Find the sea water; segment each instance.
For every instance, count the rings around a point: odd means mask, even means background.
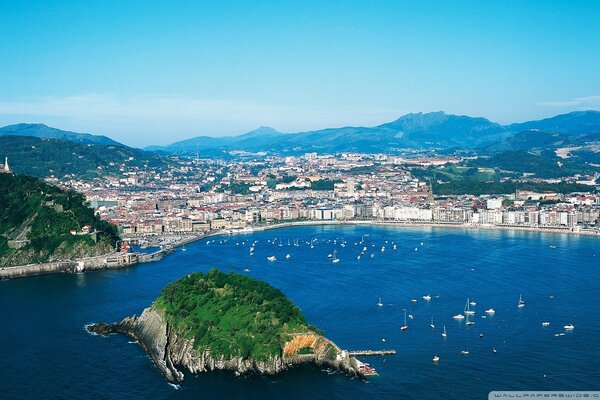
[[[392,399],[485,399],[491,390],[600,390],[600,237],[516,231],[348,226],[292,227],[244,235],[219,236],[190,244],[159,262],[118,270],[109,270],[70,275],[49,275],[0,282],[0,399],[21,398],[139,398],[190,399],[194,398],[331,399],[365,398]],[[323,329],[326,336],[345,349],[396,349],[396,356],[361,358],[375,367],[380,376],[364,381],[308,365],[274,376],[235,376],[228,372],[206,373],[196,377],[188,375],[179,386],[169,385],[136,342],[122,335],[98,336],[87,333],[84,325],[98,321],[111,322],[142,312],[169,282],[194,271],[206,271],[213,267],[245,274],[267,282],[283,291],[303,312],[309,322]],[[476,302],[473,327],[451,318],[463,311],[468,297]],[[403,332],[404,309],[414,317]],[[333,263],[327,256],[336,250],[339,263]],[[527,306],[516,307],[521,294]],[[488,308],[496,309],[492,317],[483,312]],[[572,323],[576,328],[569,332],[562,327]],[[248,249],[257,240],[253,256]],[[433,298],[428,302],[421,298],[428,293]],[[440,335],[445,324],[448,338]],[[434,355],[441,357],[438,363],[431,362]],[[267,261],[268,256],[276,256],[277,261]],[[365,245],[366,253],[356,260]],[[435,329],[429,327],[433,315]]]

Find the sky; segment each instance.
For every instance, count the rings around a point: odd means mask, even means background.
[[[287,133],[348,125],[371,126],[394,120],[407,113],[437,111],[483,117],[502,124],[541,118],[575,110],[600,109],[600,1],[350,1],[188,1],[10,1],[0,0],[0,126],[22,122],[42,123],[62,129],[106,135],[131,146],[163,145],[198,135],[218,136],[239,134],[267,125]]]

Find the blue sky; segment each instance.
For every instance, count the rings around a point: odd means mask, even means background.
[[[197,135],[221,136],[242,133],[263,125],[289,132],[347,125],[373,125],[390,121],[406,113],[436,111],[485,117],[503,123],[522,121],[580,109],[600,109],[600,1],[332,1],[216,1],[212,2],[140,1],[0,1],[0,125],[22,122],[42,122],[59,128],[108,135],[129,145],[164,144]]]

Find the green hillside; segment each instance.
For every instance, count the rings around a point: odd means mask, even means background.
[[[163,311],[167,322],[186,337],[195,339],[194,344],[196,348],[208,348],[214,357],[224,356],[225,358],[238,357],[265,360],[274,355],[281,355],[283,345],[295,333],[319,332],[317,329],[308,325],[299,308],[289,301],[281,291],[272,287],[266,283],[235,273],[226,273],[213,269],[205,274],[193,273],[166,286],[155,302],[153,307]]]
[[[15,265],[61,259],[69,259],[107,253],[113,248],[118,237],[116,227],[98,218],[87,204],[81,194],[71,191],[65,191],[35,178],[22,175],[0,174],[0,266]],[[85,225],[91,225],[96,232],[92,234],[71,235],[70,230],[81,232]]]
[[[72,175],[83,178],[90,178],[109,175],[119,175],[121,166],[130,167],[155,167],[164,165],[165,161],[158,155],[120,145],[81,143],[69,141],[22,136],[0,136],[0,158],[8,157],[11,168],[14,172],[39,177],[55,176],[60,179],[66,175]]]

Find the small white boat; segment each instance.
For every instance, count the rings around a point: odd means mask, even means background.
[[[464,350],[460,351],[460,354],[463,355],[468,355],[469,353],[469,351],[467,350]]]
[[[385,246],[382,246],[381,248],[381,252],[385,252]]]
[[[327,255],[327,258],[332,258],[333,256],[331,253]]]
[[[435,363],[439,362],[440,358],[438,357],[440,356],[434,355],[433,359],[431,360]]]
[[[518,304],[517,305],[518,308],[522,308],[525,307],[525,302],[522,297],[522,295],[521,293]]]
[[[492,351],[495,355],[497,352],[496,348],[494,347],[492,350]]]
[[[444,324],[443,331],[443,333],[441,335],[444,339],[447,338],[447,334],[446,329]]]
[[[267,260],[272,262],[275,261],[276,261],[276,257],[274,256],[271,256],[267,257]]]
[[[493,308],[489,308],[491,309],[485,310],[486,315],[487,314],[490,314],[491,315],[495,314],[495,310]]]
[[[435,329],[434,321],[433,319],[433,315],[431,318],[431,322],[430,327],[433,329]]]
[[[404,331],[408,329],[407,323],[406,320],[407,316],[406,309],[404,309],[404,323],[401,327],[400,329]]]
[[[477,303],[473,300],[472,300],[469,302],[470,306],[476,306]]]
[[[384,305],[381,300],[381,297],[380,297],[378,302],[377,305],[377,306],[382,307]]]
[[[290,253],[289,255],[288,253],[285,257],[286,259],[290,259],[291,257]]]
[[[332,263],[338,263],[340,261],[337,257],[337,251],[335,250],[332,257]]]
[[[430,301],[432,297],[428,294],[423,296],[422,295],[423,300],[428,301]]]
[[[566,325],[564,327],[565,330],[573,330],[575,328],[574,325],[570,324]]]
[[[358,260],[362,259],[361,258],[361,255],[359,255],[355,258]]]
[[[461,320],[465,319],[465,316],[461,314],[456,314],[458,315],[454,315],[452,318],[457,320]]]
[[[411,320],[414,320],[414,316],[412,314],[408,314],[408,318]]]
[[[395,245],[393,245],[393,251],[396,251],[397,250],[397,246]]]
[[[546,327],[550,326],[550,322],[542,322],[542,326],[545,327]]]
[[[468,298],[464,309],[464,314],[467,315],[474,315],[475,313],[475,311],[470,310],[470,301]]]
[[[252,271],[248,268],[246,268],[242,271],[245,272],[249,272]]]
[[[375,255],[373,254],[372,253],[370,257],[373,258],[374,258]]]
[[[565,333],[557,333],[553,335],[556,337],[561,336],[563,336],[565,335]]]
[[[418,248],[416,247],[415,246],[414,251],[418,251]]]
[[[410,301],[413,303],[417,303],[417,299],[411,299]]]

